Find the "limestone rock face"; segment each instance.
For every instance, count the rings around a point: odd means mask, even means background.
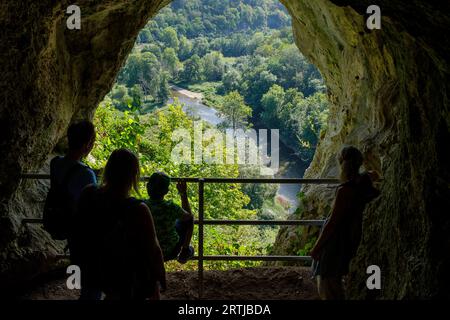
[[[431,1],[421,0],[412,1],[384,0],[376,1],[382,10],[382,30],[365,30],[365,10],[371,3],[367,0],[281,0],[292,16],[296,42],[301,51],[319,68],[327,83],[331,106],[328,126],[306,177],[333,177],[337,175],[336,155],[344,143],[360,147],[366,158],[365,168],[379,170],[384,179],[381,185],[382,196],[368,207],[365,213],[363,242],[352,265],[349,291],[352,298],[406,298],[448,295],[449,283],[445,281],[445,271],[449,269],[449,168],[450,158],[448,149],[450,118],[449,113],[449,34],[450,27],[449,4],[434,5]],[[3,0],[0,4],[0,61],[2,65],[0,119],[2,138],[0,145],[0,282],[3,287],[24,281],[53,265],[55,255],[62,245],[52,242],[38,226],[21,226],[21,218],[38,216],[46,188],[45,182],[19,180],[20,172],[32,172],[41,169],[58,142],[62,139],[70,122],[76,119],[91,117],[98,103],[109,90],[140,29],[152,15],[170,1],[134,0],[77,1],[82,13],[81,31],[67,30],[66,25],[68,1]],[[334,190],[323,186],[307,187],[305,191],[303,217],[327,216]],[[366,266],[378,264],[382,271],[382,290],[374,293],[365,288]],[[293,230],[284,229],[278,237],[278,245],[291,253],[297,251],[301,243]]]
[[[75,2],[81,8],[81,30],[69,30],[66,26],[67,15],[66,10],[74,1],[18,1],[8,0],[0,2],[0,59],[3,73],[0,82],[1,101],[0,110],[1,149],[0,178],[0,286],[7,286],[29,278],[47,269],[57,251],[52,249],[55,244],[47,245],[50,240],[39,226],[22,227],[21,218],[41,216],[42,201],[45,197],[45,186],[39,187],[38,196],[30,196],[41,182],[32,182],[18,179],[21,172],[36,172],[41,168],[56,145],[64,136],[70,122],[77,119],[92,117],[98,103],[110,89],[125,58],[133,46],[138,32],[153,15],[169,1],[143,0],[121,0],[99,1],[83,0]],[[22,234],[27,234],[28,242],[21,241]],[[35,205],[29,205],[34,199]],[[31,227],[34,231],[27,232]]]
[[[449,264],[449,150],[448,143],[450,123],[448,93],[449,64],[448,31],[450,27],[448,12],[427,2],[415,1],[406,5],[401,1],[378,1],[382,14],[382,30],[368,31],[365,27],[365,12],[371,1],[293,1],[285,0],[285,4],[293,18],[295,36],[298,47],[319,68],[327,83],[331,105],[328,128],[316,152],[313,162],[305,174],[307,178],[336,177],[338,172],[336,157],[344,144],[353,144],[362,150],[366,159],[365,168],[379,171],[384,179],[381,185],[381,197],[369,205],[365,212],[363,240],[352,266],[349,282],[349,293],[352,298],[406,298],[448,295],[448,283],[445,279]],[[303,217],[327,217],[335,190],[322,186],[304,186]],[[366,289],[366,267],[373,264],[380,266],[382,273],[382,290],[375,292]],[[290,250],[288,238],[292,230],[284,229],[279,234],[277,242],[286,253]]]

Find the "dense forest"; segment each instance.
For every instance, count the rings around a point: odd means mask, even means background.
[[[270,0],[259,1],[243,0],[208,1],[204,0],[185,1],[177,0],[154,17],[140,33],[135,46],[119,75],[116,84],[108,96],[113,106],[120,110],[126,110],[130,105],[145,113],[165,105],[171,94],[169,85],[174,84],[204,93],[204,103],[222,111],[226,120],[227,101],[234,100],[237,92],[252,112],[243,112],[241,124],[248,123],[247,118],[251,117],[253,123],[261,123],[264,127],[283,128],[281,135],[284,141],[294,141],[293,146],[305,161],[310,161],[318,140],[318,136],[326,121],[327,107],[324,83],[318,70],[303,57],[293,42],[289,15],[278,1]],[[229,93],[234,95],[224,99]]]
[[[171,161],[171,151],[177,143],[172,140],[172,133],[177,129],[183,128],[192,131],[193,118],[184,113],[181,105],[176,101],[169,103],[173,85],[204,94],[202,103],[219,111],[224,121],[217,128],[246,128],[251,127],[280,128],[280,137],[307,163],[311,160],[321,132],[325,127],[327,112],[326,88],[318,70],[303,57],[293,42],[290,17],[277,0],[176,0],[150,20],[140,34],[111,91],[99,106],[95,119],[99,137],[89,162],[95,167],[102,167],[111,151],[119,147],[126,147],[139,154],[144,176],[157,170],[164,171],[172,176],[233,177],[258,177],[258,170],[250,166],[197,164],[176,164]],[[218,185],[206,185],[206,218],[227,219],[264,219],[285,218],[289,205],[276,198],[277,185]],[[216,226],[205,228],[205,254],[228,254],[251,255],[268,253],[277,231],[276,227]],[[193,209],[197,212],[197,192],[193,184],[188,191]],[[255,265],[255,262],[231,262],[227,266]],[[219,262],[211,262],[213,268],[222,268],[226,264]],[[177,201],[176,193],[172,189],[170,197]],[[141,197],[146,197],[143,187]]]

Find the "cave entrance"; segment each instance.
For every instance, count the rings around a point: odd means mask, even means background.
[[[367,31],[365,17],[368,1],[316,0],[280,0],[287,8],[292,18],[296,43],[301,52],[317,65],[326,80],[330,107],[330,121],[305,176],[315,178],[335,177],[337,172],[336,155],[343,144],[354,144],[364,152],[365,169],[374,169],[383,173],[383,192],[388,195],[366,210],[364,237],[353,269],[365,270],[368,262],[378,264],[383,271],[384,286],[380,294],[383,298],[425,297],[448,296],[447,270],[449,249],[446,241],[449,233],[446,212],[438,209],[448,207],[448,157],[445,142],[448,135],[449,37],[449,11],[431,1],[417,0],[406,5],[401,1],[379,1],[383,13],[381,30]],[[47,270],[54,260],[56,247],[42,229],[22,228],[22,218],[37,218],[42,214],[41,205],[45,196],[45,188],[20,179],[22,174],[36,171],[49,172],[45,162],[49,154],[64,137],[70,122],[91,117],[100,100],[107,94],[138,33],[152,16],[170,2],[153,0],[131,1],[82,1],[82,30],[66,30],[67,15],[61,2],[49,2],[26,6],[20,1],[6,0],[2,2],[2,23],[8,28],[0,36],[6,48],[1,52],[5,71],[2,77],[4,104],[0,112],[0,122],[4,133],[1,149],[0,171],[2,178],[0,197],[1,237],[2,255],[0,281],[2,286],[13,286]],[[333,193],[314,187],[304,189],[307,214],[314,217],[326,216]],[[363,285],[367,275],[363,272],[352,276],[350,297],[363,298],[369,296]],[[286,250],[297,252],[297,235],[287,231],[280,239]],[[130,112],[126,122],[140,128]],[[155,144],[146,143],[147,152],[153,153]],[[246,0],[245,3],[259,3],[259,0]],[[231,204],[242,204],[241,197]],[[126,136],[123,140],[124,146],[129,140]],[[209,172],[200,167],[200,173]],[[161,137],[170,132],[160,132]]]
[[[268,178],[302,178],[313,157],[321,132],[326,126],[328,107],[325,85],[319,70],[302,55],[294,42],[290,14],[277,0],[268,0],[263,3],[251,1],[176,1],[159,11],[138,34],[135,44],[121,69],[111,90],[99,105],[95,118],[99,138],[91,158],[91,166],[103,167],[110,151],[116,148],[127,147],[140,154],[144,174],[149,175],[155,171],[164,171],[173,176]],[[254,132],[256,144],[261,140],[262,130],[277,131],[278,149],[272,149],[272,142],[268,148],[273,159],[276,152],[279,166],[263,176],[259,167],[245,162],[235,166],[224,159],[210,163],[176,163],[179,159],[173,157],[174,143],[180,140],[173,134],[182,129],[193,135],[199,120],[204,121],[204,130],[218,129],[226,137],[226,128],[236,128]],[[243,216],[261,219],[285,219],[297,209],[300,185],[290,184],[271,185],[259,184],[246,184],[224,195],[210,193],[208,202],[217,203],[222,196],[222,204],[208,209],[210,217],[219,219]],[[247,250],[253,254],[268,254],[270,245],[275,241],[277,227],[243,227],[238,236],[225,227],[208,227],[224,234],[225,238],[217,242],[223,248],[227,238],[234,246],[224,249],[239,254]],[[210,137],[200,148],[208,150],[208,144],[218,141]],[[235,262],[230,266],[255,265],[251,262]],[[253,243],[254,249],[246,249],[242,243]],[[221,269],[223,263],[214,262],[210,265]],[[202,20],[194,19],[202,7]],[[172,190],[168,197],[177,199],[176,191]],[[237,199],[238,206],[228,206]],[[220,144],[229,146],[225,138]],[[218,186],[225,191],[228,186]],[[226,153],[226,147],[220,151]]]

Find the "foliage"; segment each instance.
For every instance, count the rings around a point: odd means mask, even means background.
[[[290,20],[288,13],[285,9],[278,1],[268,0],[244,0],[240,1],[232,0],[174,0],[172,4],[159,12],[152,22],[150,22],[144,30],[148,30],[154,39],[161,40],[166,36],[165,32],[161,32],[160,26],[169,26],[175,29],[177,34],[184,36],[190,39],[201,36],[213,38],[214,37],[221,37],[233,34],[237,32],[245,32],[257,29],[277,29],[289,26]]]
[[[224,73],[225,68],[225,64],[223,55],[219,52],[214,51],[207,54],[202,58],[203,73],[205,81],[218,81],[222,80],[222,77]]]
[[[195,54],[192,57],[185,61],[184,66],[184,68],[181,77],[182,80],[193,83],[200,81],[202,78],[202,68],[201,61],[199,56]]]
[[[296,141],[296,146],[304,161],[311,161],[315,149],[319,141],[321,130],[325,130],[328,112],[328,108],[326,96],[322,93],[318,92],[311,96],[304,98],[302,93],[293,88],[286,91],[278,85],[274,85],[270,89],[263,97],[261,101],[263,107],[262,118],[265,122],[272,126],[277,127],[283,126],[288,128],[281,131],[282,138],[289,141]]]
[[[139,155],[141,166],[142,175],[149,175],[155,171],[163,171],[171,176],[184,177],[239,177],[239,169],[237,165],[185,164],[176,164],[171,158],[171,152],[178,141],[173,141],[172,134],[176,129],[187,129],[193,137],[193,121],[182,110],[181,105],[173,104],[146,115],[140,115],[131,109],[123,112],[116,109],[108,103],[103,103],[98,107],[94,121],[98,135],[89,164],[95,168],[103,168],[110,153],[115,149],[125,147]],[[211,226],[205,228],[205,254],[244,254],[249,255],[266,254],[266,249],[273,240],[274,235],[272,231],[259,230],[253,231],[244,226]],[[250,198],[243,192],[241,184],[206,184],[204,189],[205,195],[205,219],[256,219],[256,211],[248,209]],[[194,214],[198,215],[198,193],[196,184],[188,184],[188,195]],[[180,198],[172,184],[168,197],[180,204]],[[224,268],[231,265],[221,262],[217,262],[209,265],[213,268]],[[235,262],[231,266],[255,265],[255,262]],[[146,197],[145,186],[142,184],[139,197]],[[197,244],[197,233],[194,233],[193,243]],[[209,141],[203,141],[203,148],[207,145]],[[205,124],[205,129],[209,126]]]
[[[239,127],[248,127],[248,119],[252,114],[252,109],[244,103],[244,98],[237,91],[233,91],[224,96],[223,103],[220,108],[221,116],[225,118],[226,125],[234,130],[235,130]]]
[[[177,103],[166,105],[170,98],[170,83],[204,94],[203,103],[215,108],[223,115],[224,125],[235,128],[249,126],[251,122],[270,128],[279,128],[282,140],[296,149],[304,161],[310,161],[319,140],[321,130],[326,130],[327,102],[324,83],[318,70],[306,60],[295,45],[290,25],[290,18],[283,6],[276,0],[175,0],[147,23],[138,36],[136,44],[120,72],[112,89],[98,108],[95,120],[99,136],[92,154],[92,165],[99,168],[104,166],[109,155],[116,148],[125,147],[139,154],[143,174],[148,175],[157,170],[167,172],[170,176],[221,177],[255,177],[254,169],[235,165],[177,164],[171,161],[171,152],[178,141],[172,141],[172,133],[178,129],[187,129],[192,134],[192,121]],[[205,214],[207,218],[224,219],[271,219],[284,217],[287,210],[276,201],[277,185],[249,184],[212,184],[205,185]],[[272,227],[222,226],[206,226],[205,231],[205,254],[232,254],[251,255],[268,253],[277,229]],[[216,268],[255,265],[255,262],[210,262],[209,267]],[[195,185],[189,185],[189,196],[194,212],[198,214],[198,196]],[[179,201],[176,191],[172,188],[168,197]],[[145,196],[145,189],[142,185],[140,196]],[[196,264],[188,263],[187,268],[194,268]],[[192,243],[196,243],[197,232]]]

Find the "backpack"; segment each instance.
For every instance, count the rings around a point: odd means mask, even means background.
[[[75,203],[68,190],[68,184],[72,176],[83,167],[81,164],[75,164],[67,171],[60,185],[53,181],[52,181],[51,186],[46,198],[43,213],[43,227],[51,236],[55,240],[66,240],[69,235],[71,221],[73,216]]]

